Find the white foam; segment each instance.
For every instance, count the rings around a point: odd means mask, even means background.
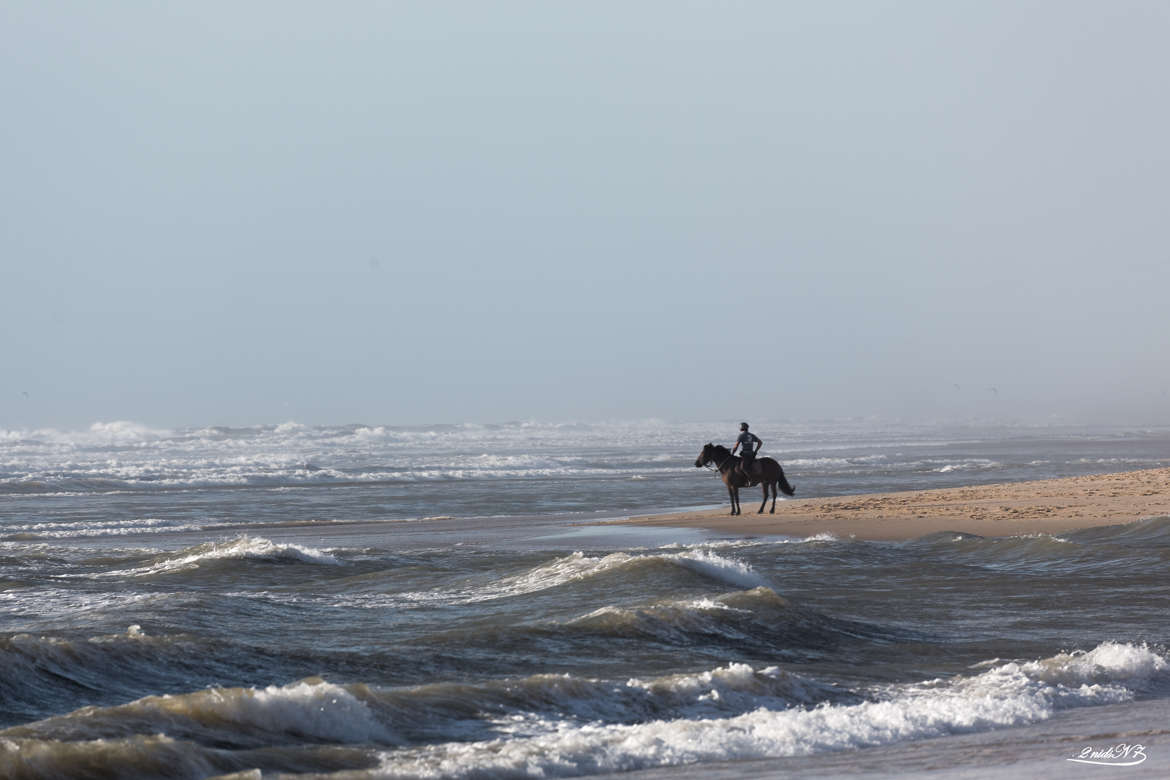
[[[244,535],[232,540],[204,544],[170,555],[151,565],[128,570],[110,571],[97,576],[109,577],[142,576],[199,568],[200,562],[215,560],[245,560],[290,561],[329,565],[340,565],[341,561],[329,553],[309,547],[293,544],[278,544],[264,538]]]
[[[1072,685],[1119,681],[1129,685],[1136,685],[1167,672],[1170,667],[1167,659],[1144,644],[1138,645],[1108,641],[1102,643],[1090,651],[1075,651],[1024,664],[1017,668],[1029,677],[1055,684]],[[1013,668],[1012,663],[1003,668]]]
[[[1052,534],[1036,532],[1035,533],[1031,533],[1014,536],[1008,538],[1019,539],[1038,539],[1058,542],[1063,543],[1073,543],[1069,539]]]
[[[0,489],[24,493],[81,493],[153,488],[314,483],[333,481],[420,481],[591,476],[613,476],[631,472],[646,476],[689,473],[689,453],[708,425],[662,425],[661,421],[579,424],[512,423],[503,425],[446,425],[429,428],[397,428],[386,426],[307,426],[296,422],[240,428],[159,429],[131,421],[98,422],[83,430],[4,430],[0,436]],[[648,457],[645,446],[656,445],[660,451]],[[403,464],[392,467],[370,467],[372,463]]]
[[[4,525],[0,531],[3,535],[24,534],[45,538],[63,538],[68,539],[80,537],[121,536],[194,530],[203,529],[203,524],[176,523],[158,518],[139,518],[137,519],[110,519],[99,521],[52,521],[36,523],[16,523]]]
[[[141,424],[129,421],[122,421],[102,422],[98,421],[92,424],[89,429],[90,433],[97,437],[122,441],[132,441],[153,440],[167,437],[172,435],[170,431],[163,429],[154,429]]]
[[[151,696],[123,705],[102,709],[90,708],[64,717],[102,720],[109,718],[111,723],[150,721],[158,731],[164,731],[205,726],[254,734],[258,732],[350,744],[374,741],[393,745],[397,740],[373,714],[365,703],[344,687],[317,680],[260,688],[213,688],[187,694]],[[51,728],[56,718],[43,722]]]
[[[701,599],[688,602],[671,602],[632,609],[608,605],[568,621],[567,625],[589,628],[600,625],[626,625],[666,632],[692,628],[704,631],[714,630],[710,618],[718,618],[721,614],[750,614],[749,610],[739,609],[711,599]]]
[[[591,557],[579,551],[515,577],[507,578],[500,582],[487,597],[496,598],[502,595],[520,595],[559,586],[574,581],[593,577],[612,571],[655,562],[674,564],[713,579],[737,586],[749,588],[767,584],[748,564],[720,556],[712,552],[700,549],[690,549],[679,553],[655,554],[632,554],[620,552],[598,557]]]
[[[767,540],[747,538],[735,539],[712,540],[688,544],[673,542],[661,545],[658,549],[663,550],[697,550],[706,549],[710,550],[747,548],[760,546],[771,543],[771,540]]]
[[[755,572],[749,564],[736,560],[723,557],[713,552],[698,550],[691,550],[671,557],[685,567],[710,578],[743,588],[754,588],[768,585],[767,580]]]
[[[876,692],[876,700],[853,704],[777,709],[761,708],[728,718],[683,718],[628,725],[581,724],[546,719],[536,734],[531,719],[522,724],[525,735],[473,743],[452,743],[382,755],[381,771],[431,777],[462,777],[499,772],[546,776],[627,771],[660,766],[803,755],[826,751],[873,746],[1034,722],[1050,717],[1058,709],[1127,701],[1134,695],[1130,685],[1142,685],[1153,677],[1165,675],[1167,660],[1145,646],[1105,643],[1087,653],[1069,653],[1025,664],[1002,664],[976,676],[889,687]],[[673,682],[678,690],[698,689],[719,677],[722,684],[733,688],[752,672],[735,664],[725,670]]]
[[[733,663],[725,667],[697,674],[680,674],[648,681],[632,679],[626,683],[627,688],[644,691],[656,701],[657,706],[678,710],[693,719],[704,711],[714,714],[721,710],[756,710],[764,706],[783,709],[793,704],[808,704],[822,700],[835,691],[822,683],[784,671],[774,666],[758,670],[744,663]]]
[[[393,594],[364,594],[347,596],[343,604],[363,608],[398,608],[448,604],[469,604],[521,596],[642,566],[661,564],[672,565],[738,588],[757,588],[768,584],[749,564],[723,557],[703,549],[688,549],[678,553],[634,554],[621,552],[600,556],[591,556],[579,551],[536,567],[523,573],[483,583],[470,582],[458,587],[425,591],[412,591]],[[264,594],[276,600],[289,600],[276,594]],[[310,600],[299,595],[295,600]]]
[[[121,611],[125,613],[148,606],[158,605],[167,608],[179,609],[196,600],[196,596],[184,594],[137,593],[123,589],[114,592],[94,593],[82,593],[73,588],[37,588],[26,591],[14,590],[0,592],[0,601],[3,605],[6,618],[30,618],[39,622],[53,620],[86,618],[91,615]]]
[[[674,717],[700,717],[737,715],[766,705],[780,710],[793,705],[840,698],[840,689],[773,667],[757,670],[745,664],[732,665],[694,674],[678,674],[648,680],[632,679],[622,682],[586,678],[565,674],[540,674],[518,679],[490,680],[477,683],[439,683],[408,688],[374,689],[369,691],[378,712],[418,727],[434,717],[441,721],[451,741],[474,738],[475,733],[483,734],[486,727],[516,736],[538,736],[546,730],[541,718],[572,719],[579,724],[643,721],[658,713]],[[450,723],[452,700],[458,700],[461,712],[476,711],[483,713],[481,721]]]
[[[1003,464],[999,462],[985,459],[974,459],[957,463],[949,463],[932,470],[938,473],[950,473],[958,471],[979,470],[986,470],[998,468],[1002,468]]]
[[[835,469],[858,465],[870,465],[888,460],[890,456],[883,454],[876,455],[843,457],[823,457],[797,458],[786,460],[783,465],[787,468],[810,469]]]
[[[822,532],[806,537],[775,537],[731,539],[704,541],[690,544],[672,543],[661,545],[658,549],[662,550],[673,549],[702,550],[722,550],[759,547],[774,545],[783,545],[802,544],[820,542],[840,542],[840,538],[831,532]]]
[[[392,740],[365,704],[339,685],[321,682],[314,684],[299,682],[283,687],[270,686],[261,691],[252,689],[237,689],[232,692],[208,691],[212,701],[208,703],[216,715],[253,727],[258,724],[267,730],[282,733],[291,732],[301,735],[347,743]]]

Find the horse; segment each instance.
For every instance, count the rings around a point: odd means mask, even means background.
[[[713,462],[728,490],[732,508],[730,515],[740,515],[739,488],[759,484],[763,484],[763,501],[757,513],[762,513],[767,502],[770,488],[772,500],[770,513],[774,513],[777,497],[777,488],[787,496],[793,496],[796,490],[789,484],[779,463],[770,457],[763,457],[755,460],[756,465],[750,483],[738,467],[741,461],[740,457],[734,455],[724,446],[707,443],[695,462],[695,466],[700,468]]]

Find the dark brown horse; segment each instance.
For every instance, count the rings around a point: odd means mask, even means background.
[[[714,465],[728,489],[732,507],[731,515],[740,515],[739,488],[763,484],[763,501],[757,513],[762,513],[771,489],[772,504],[770,512],[774,514],[777,495],[777,488],[787,496],[795,495],[795,489],[789,484],[779,463],[770,457],[763,457],[755,460],[752,478],[750,483],[739,468],[741,458],[734,455],[724,446],[707,443],[694,463],[696,467]]]

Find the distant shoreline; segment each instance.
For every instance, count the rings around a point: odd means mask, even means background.
[[[906,540],[940,532],[957,532],[996,537],[1035,534],[1053,534],[1098,526],[1122,524],[1155,517],[1170,516],[1170,467],[1135,471],[1023,482],[888,493],[811,498],[797,498],[777,503],[775,514],[756,514],[761,494],[758,487],[741,490],[742,516],[728,516],[730,505],[714,510],[630,517],[620,522],[633,525],[701,528],[728,533],[806,537],[824,533],[867,540]]]

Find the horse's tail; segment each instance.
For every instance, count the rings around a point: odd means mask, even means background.
[[[777,463],[779,471],[778,484],[781,492],[787,496],[791,496],[795,495],[795,490],[786,479],[782,468]]]

